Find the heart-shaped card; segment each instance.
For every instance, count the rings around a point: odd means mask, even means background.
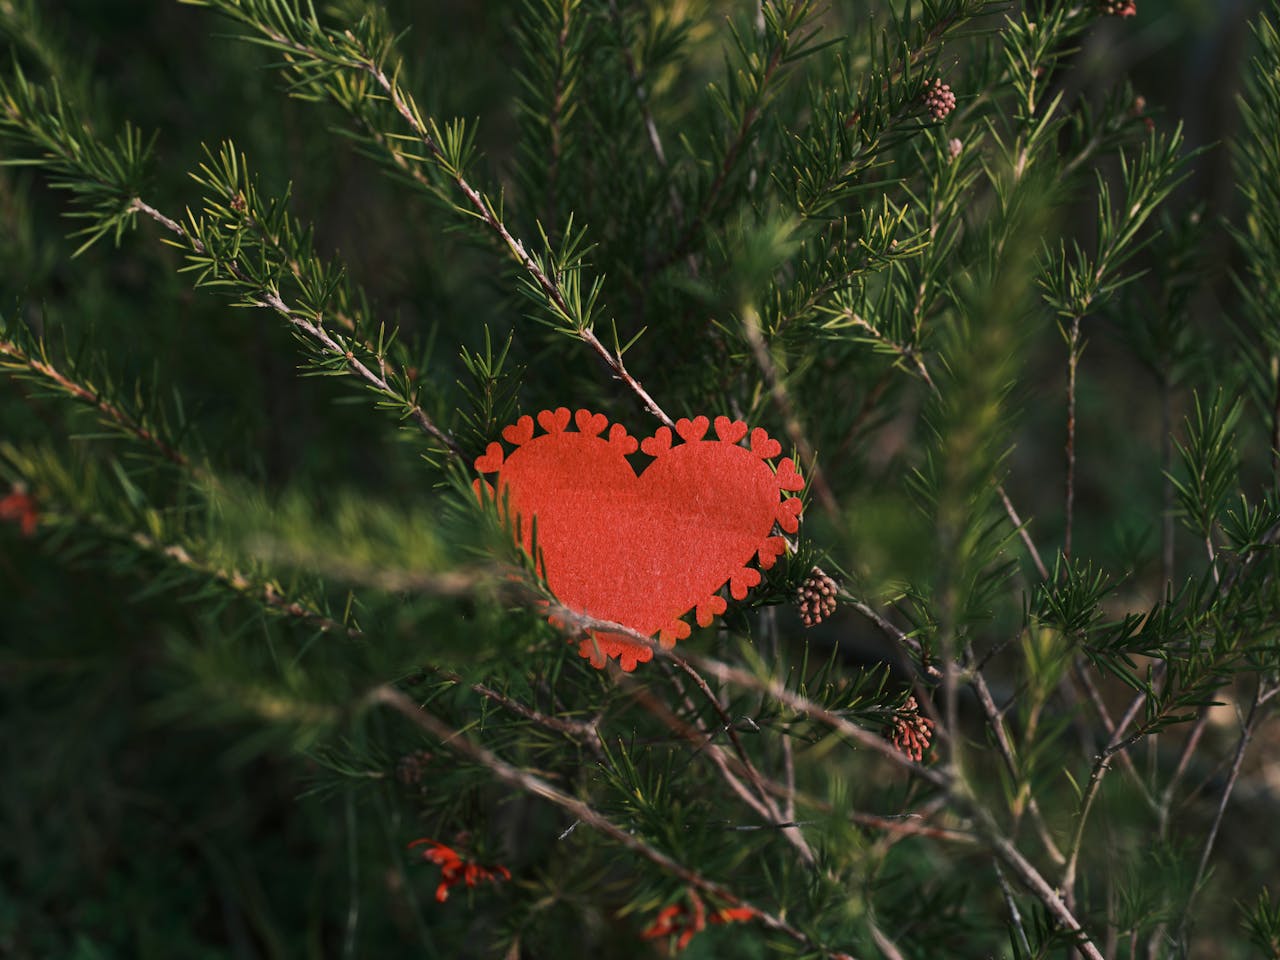
[[[543,432],[535,436],[534,418],[523,416],[501,434],[516,449],[508,455],[496,441],[474,463],[478,473],[498,475],[490,492],[507,508],[509,521],[527,552],[537,549],[548,586],[562,606],[592,618],[623,624],[669,647],[692,632],[683,616],[692,610],[700,627],[727,609],[721,587],[739,601],[762,577],[751,561],[768,570],[785,548],[784,538],[773,534],[775,524],[790,534],[798,529],[801,500],[784,494],[804,487],[790,457],[772,466],[782,447],[764,431],[723,416],[714,419],[716,439],[706,440],[709,418],[679,419],[674,428],[682,443],[673,445],[672,431],[665,426],[639,444],[623,427],[585,409],[573,414],[563,407],[536,415]],[[580,643],[580,653],[600,669],[611,656],[627,671],[652,658],[652,649],[624,635],[595,630]],[[638,476],[628,457],[638,450],[653,459]]]

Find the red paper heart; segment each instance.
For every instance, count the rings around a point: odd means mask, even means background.
[[[501,433],[517,449],[508,457],[496,442],[474,464],[480,473],[497,473],[495,497],[506,503],[518,539],[532,553],[534,526],[545,579],[561,605],[597,619],[624,624],[669,646],[690,635],[690,625],[681,618],[692,609],[701,627],[727,608],[719,592],[727,582],[731,595],[740,601],[761,578],[751,561],[768,570],[786,547],[782,537],[773,535],[775,522],[786,532],[797,531],[801,501],[780,494],[801,489],[804,484],[789,457],[779,462],[776,474],[768,462],[782,450],[761,428],[750,432],[750,449],[737,444],[747,433],[746,424],[721,416],[715,420],[716,440],[705,439],[709,424],[706,417],[677,421],[676,432],[684,442],[674,446],[670,429],[664,426],[638,446],[654,460],[638,476],[626,457],[637,450],[637,440],[615,423],[603,437],[608,418],[580,409],[572,419],[577,431],[569,431],[569,409],[539,412],[537,422],[545,432],[534,438],[533,418],[525,416]],[[652,649],[618,633],[596,632],[581,642],[580,652],[599,668],[612,656],[628,671],[651,658]]]

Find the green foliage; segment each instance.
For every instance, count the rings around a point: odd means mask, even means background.
[[[1280,326],[1280,39],[1275,8],[1259,18],[1240,94],[1242,133],[1217,152],[1176,103],[1149,110],[1099,53],[1135,28],[1096,3],[719,1],[533,0],[434,6],[391,0],[178,0],[142,14],[118,2],[0,3],[0,665],[3,730],[0,951],[20,956],[617,956],[872,957],[1244,956],[1249,944],[1275,955],[1280,922],[1251,849],[1276,747],[1263,733],[1280,681]],[[554,609],[537,546],[527,555],[473,466],[520,416],[562,406],[600,411],[641,438],[683,416],[729,414],[781,440],[804,474],[805,526],[747,599],[633,672],[593,669],[577,650],[590,618]],[[1239,203],[1203,191],[1198,167],[1231,153]],[[482,873],[430,861],[418,837],[440,841]],[[1220,232],[1234,243],[1228,263],[1208,250]]]

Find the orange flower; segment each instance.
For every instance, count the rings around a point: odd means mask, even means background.
[[[696,933],[705,929],[709,920],[710,924],[723,924],[748,921],[756,917],[757,913],[753,908],[746,906],[723,908],[708,914],[704,902],[694,890],[688,890],[687,895],[693,908],[679,903],[670,905],[662,909],[654,920],[641,934],[643,940],[677,936],[673,952],[683,951]]]
[[[439,902],[445,902],[452,887],[462,884],[473,888],[480,879],[495,882],[499,879],[511,880],[510,871],[504,866],[484,867],[464,859],[453,849],[437,841],[427,838],[419,838],[408,845],[409,849],[420,846],[427,847],[421,854],[423,860],[441,866],[441,881],[436,890],[435,898]]]
[[[0,499],[0,520],[9,520],[20,526],[21,532],[24,537],[29,537],[34,534],[39,518],[34,499],[20,486],[15,485],[9,494]]]

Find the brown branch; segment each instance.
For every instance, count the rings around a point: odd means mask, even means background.
[[[1042,580],[1047,581],[1049,577],[1049,572],[1027,529],[1027,525],[1021,519],[1009,497],[1004,486],[1000,485],[997,490],[1007,514],[1013,524],[1025,546]]]

